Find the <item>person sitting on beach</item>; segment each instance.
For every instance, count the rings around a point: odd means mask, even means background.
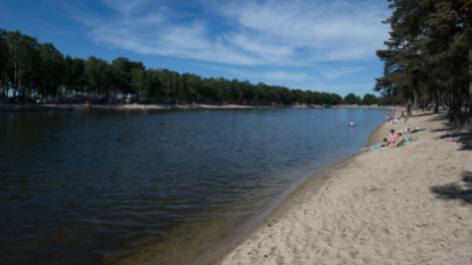
[[[401,123],[399,122],[405,123],[406,121],[406,119],[404,118],[397,118],[399,119],[391,117],[389,120],[390,123],[394,124]]]
[[[368,151],[376,149],[381,149],[388,146],[387,138],[384,138],[382,143],[380,144],[376,144],[370,147],[364,148],[360,150],[364,151]]]
[[[364,148],[360,150],[363,151],[368,151],[376,149],[382,149],[386,147],[391,147],[391,148],[403,146],[405,145],[405,142],[417,141],[417,139],[414,139],[409,136],[407,136],[403,137],[402,133],[400,132],[396,134],[397,137],[395,142],[389,142],[388,143],[387,138],[384,138],[382,143],[380,144],[376,144],[370,147]]]
[[[381,142],[381,147],[387,147],[388,145],[388,139],[386,138],[384,138],[382,144]]]
[[[401,132],[399,132],[398,134],[397,132],[397,137],[395,142],[389,144],[388,147],[393,147],[391,148],[397,147],[404,146],[404,141],[405,141]]]
[[[388,139],[387,145],[390,145],[391,143],[395,143],[395,142],[397,139],[397,135],[393,129],[390,132]]]

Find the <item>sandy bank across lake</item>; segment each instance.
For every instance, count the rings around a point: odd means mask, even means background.
[[[234,110],[239,109],[269,109],[292,108],[298,109],[315,108],[325,108],[323,105],[276,105],[272,106],[268,105],[263,105],[259,106],[253,105],[224,104],[218,105],[205,104],[185,105],[174,105],[152,104],[105,104],[101,105],[77,104],[22,104],[0,103],[0,112],[34,112],[57,111],[91,110],[141,110],[145,111],[150,110],[180,110],[203,109],[209,110],[226,109],[230,109]],[[357,108],[370,109],[394,109],[394,107],[375,107],[359,107]],[[333,106],[333,108],[354,108],[351,106]]]
[[[370,143],[380,143],[391,129],[400,130],[405,128],[423,127],[427,130],[410,135],[418,141],[406,143],[403,147],[362,152],[346,160],[322,170],[302,185],[277,211],[227,254],[213,263],[218,264],[472,264],[472,134],[455,131],[447,122],[445,115],[425,113],[411,118],[407,123],[395,124],[384,123],[371,134]]]

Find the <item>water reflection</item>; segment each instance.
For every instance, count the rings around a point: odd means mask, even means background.
[[[0,115],[0,167],[0,259],[7,264],[39,264],[62,263],[70,264],[143,263],[153,260],[165,264],[184,264],[218,246],[236,228],[246,223],[293,183],[313,170],[356,153],[366,143],[368,134],[383,120],[382,112],[374,110],[285,109],[279,110],[162,112],[122,111],[86,111],[55,113],[21,113]],[[352,119],[357,123],[353,131],[345,125]]]

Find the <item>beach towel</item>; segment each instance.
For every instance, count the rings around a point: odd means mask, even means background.
[[[370,147],[362,149],[365,151],[368,151],[377,149],[381,149],[384,148],[380,145],[382,144],[376,144]]]
[[[377,145],[374,145],[368,149],[374,150],[372,149],[381,149],[382,148],[380,144],[375,144]]]

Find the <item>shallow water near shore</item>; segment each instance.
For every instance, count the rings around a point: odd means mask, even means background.
[[[314,172],[357,153],[367,142],[368,135],[384,120],[384,110],[344,109],[278,109],[274,110],[152,111],[92,111],[0,114],[0,260],[5,264],[187,264],[210,253],[229,241],[234,234],[257,217],[273,202],[286,196],[286,192]],[[352,119],[356,125],[353,129],[347,126]]]

